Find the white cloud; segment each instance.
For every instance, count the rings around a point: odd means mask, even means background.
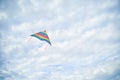
[[[8,14],[5,12],[0,12],[0,21],[8,18]]]
[[[64,1],[57,0],[53,0],[49,5],[49,2],[42,2],[38,0],[32,0],[29,2],[33,4],[27,5],[25,1],[21,0],[22,1],[18,1],[18,3],[23,13],[21,14],[24,16],[30,15],[29,13],[33,11],[38,12],[38,13],[42,11],[44,13],[48,12],[50,14],[44,14],[48,16],[48,18],[44,17],[45,19],[42,18],[32,22],[22,22],[19,24],[14,24],[10,25],[10,29],[8,32],[8,36],[2,40],[2,44],[3,52],[7,54],[5,54],[6,58],[9,63],[6,63],[6,68],[11,71],[15,72],[26,77],[26,79],[33,80],[37,80],[41,79],[42,80],[46,79],[55,80],[61,79],[62,80],[93,80],[97,77],[96,76],[111,74],[116,70],[118,69],[119,63],[120,62],[114,62],[119,60],[118,57],[120,56],[113,58],[118,54],[116,53],[118,50],[119,44],[117,44],[111,43],[110,38],[113,42],[114,41],[118,39],[119,33],[118,35],[119,30],[116,29],[114,22],[111,22],[112,18],[114,20],[116,15],[115,13],[111,13],[102,11],[100,10],[104,10],[104,8],[108,9],[109,7],[113,5],[112,2],[109,3],[105,1],[103,5],[106,5],[102,9],[100,3],[97,7],[92,4],[85,3],[89,5],[83,5],[77,6],[68,2],[68,5],[66,6]],[[24,41],[29,37],[29,35],[42,30],[46,28],[50,37],[52,44],[48,49],[44,49],[47,44],[48,43],[44,44],[44,42],[37,40],[39,39],[34,38],[29,42]],[[67,8],[70,4],[72,6],[69,8],[75,9],[74,11],[72,10],[67,9]],[[41,4],[46,6],[41,8]],[[13,74],[10,72],[6,73],[5,74]],[[55,17],[51,19],[47,19],[51,17]],[[66,28],[67,23],[68,24],[70,25]],[[96,13],[98,12],[102,12],[100,14]],[[2,32],[2,35],[4,35],[4,32]],[[65,13],[68,12],[69,14]],[[106,25],[102,24],[105,23]],[[108,5],[111,4],[110,6]],[[16,79],[15,77],[14,80]]]
[[[119,37],[119,31],[117,31],[113,24],[110,23],[109,25],[102,29],[101,28],[101,32],[100,30],[99,33],[97,37],[99,40],[106,40],[115,39]]]
[[[28,9],[25,8],[24,4],[24,0],[18,0],[18,4],[22,12],[22,13],[26,14],[28,10]]]

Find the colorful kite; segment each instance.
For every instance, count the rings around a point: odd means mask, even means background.
[[[46,30],[42,31],[31,35],[32,36],[44,41],[45,41],[51,45],[50,39],[49,38],[46,32]]]

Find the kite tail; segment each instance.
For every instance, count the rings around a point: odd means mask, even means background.
[[[49,46],[49,45],[50,44],[46,45],[45,50],[47,50]]]
[[[29,43],[32,38],[32,36],[31,36],[28,41]]]

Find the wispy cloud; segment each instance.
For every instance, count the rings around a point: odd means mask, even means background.
[[[0,21],[8,18],[8,17],[7,13],[3,12],[0,12]]]
[[[11,80],[68,80],[119,80],[119,74],[120,67],[119,69],[120,61],[119,48],[120,44],[119,31],[120,31],[118,21],[120,17],[118,9],[118,0],[105,0],[107,1],[100,0],[96,1],[96,0],[87,1],[81,0],[67,1],[69,0],[54,0],[50,1],[32,0],[22,0],[14,1],[15,5],[14,5],[9,1],[0,3],[4,6],[0,6],[1,9],[5,9],[0,14],[0,21],[4,20],[6,22],[2,23],[2,27],[0,31],[0,36],[1,40],[0,48],[1,46],[0,52],[2,56],[0,56],[0,64],[4,62],[0,68],[0,79]],[[45,48],[47,43],[37,40],[39,39],[33,38],[29,43],[28,40],[30,35],[43,30],[46,29],[52,43],[46,51]],[[10,6],[10,8],[5,7],[5,6]],[[11,8],[16,7],[12,10]]]

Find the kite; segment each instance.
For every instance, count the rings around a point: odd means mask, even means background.
[[[46,32],[46,30],[43,31],[30,35],[37,38],[50,44],[51,45],[50,39],[49,38]]]

